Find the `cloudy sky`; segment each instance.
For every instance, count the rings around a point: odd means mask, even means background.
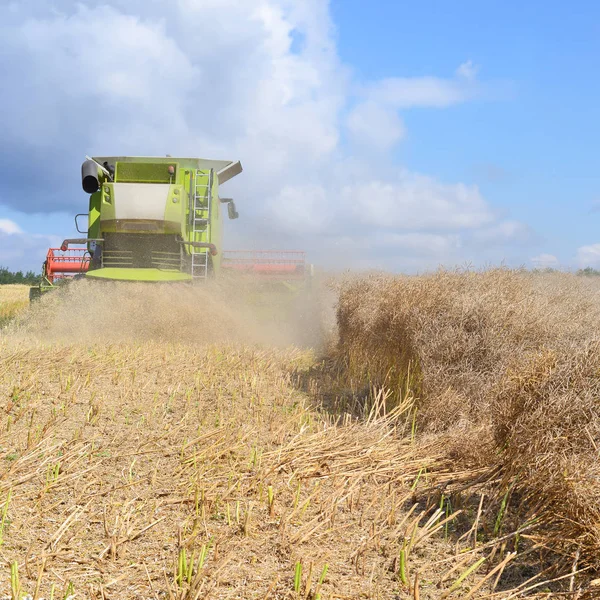
[[[74,233],[73,215],[88,208],[79,177],[83,155],[182,155],[243,161],[244,173],[222,190],[235,197],[241,219],[226,225],[227,247],[307,249],[312,261],[327,267],[383,268],[414,272],[446,265],[600,266],[599,100],[600,10],[595,2],[488,0],[401,2],[376,0],[33,0],[29,2],[0,0],[0,266],[38,269],[47,247]]]

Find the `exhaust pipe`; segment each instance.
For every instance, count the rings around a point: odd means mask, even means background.
[[[86,160],[82,165],[82,186],[84,191],[89,194],[97,192],[100,186],[99,177],[99,166],[94,160]]]

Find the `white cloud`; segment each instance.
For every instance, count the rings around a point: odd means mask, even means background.
[[[600,243],[580,247],[577,251],[576,259],[578,264],[581,268],[590,267],[600,267]]]
[[[467,62],[457,69],[458,78],[448,79],[430,76],[414,77],[396,77],[384,79],[366,86],[363,93],[371,101],[380,103],[386,106],[393,107],[397,110],[419,107],[429,107],[442,108],[472,100],[480,93],[480,87],[476,80],[476,69]]]
[[[325,255],[366,228],[379,243],[369,245],[368,252],[384,254],[383,247],[418,250],[442,260],[458,258],[463,232],[495,227],[498,217],[475,185],[441,182],[434,178],[409,172],[396,165],[390,152],[406,135],[399,111],[419,107],[441,108],[475,99],[483,89],[471,60],[459,66],[454,77],[390,77],[378,81],[356,82],[338,57],[327,0],[259,0],[102,0],[58,0],[38,6],[13,2],[0,25],[0,58],[3,68],[3,87],[12,91],[0,97],[0,136],[12,152],[0,169],[0,201],[28,211],[85,211],[87,200],[80,190],[78,167],[84,154],[151,154],[191,155],[242,160],[245,174],[228,184],[227,195],[235,195],[241,218],[229,228],[229,244],[252,234],[266,244],[282,239],[299,247],[314,234],[310,247]],[[12,190],[28,186],[26,208]],[[303,41],[293,48],[294,37]],[[340,253],[341,263],[349,253]]]
[[[410,272],[434,269],[443,264],[460,262],[460,254],[462,247],[461,236],[456,234],[398,233],[377,233],[372,235],[367,231],[359,231],[352,235],[335,235],[330,237],[327,253],[320,257],[319,266],[330,268],[348,265],[355,269],[366,269],[387,270],[397,272]],[[318,241],[316,236],[311,240]]]
[[[471,81],[475,80],[476,76],[480,67],[476,66],[471,59],[460,65],[456,71],[457,76],[465,79]]]
[[[543,253],[530,259],[535,268],[540,269],[557,268],[561,265],[557,257],[553,255],[545,253]]]
[[[405,128],[403,122],[395,110],[391,110],[373,102],[363,102],[353,108],[348,117],[346,125],[352,137],[354,143],[366,146],[377,151],[388,151],[405,136]]]
[[[443,184],[432,178],[412,173],[404,172],[393,181],[368,180],[364,183],[344,186],[342,190],[343,203],[353,214],[355,218],[359,218],[366,224],[382,228],[407,229],[439,229],[446,230],[471,229],[484,226],[494,221],[494,214],[481,195],[477,187],[460,184]]]
[[[426,257],[433,256],[442,259],[451,257],[455,257],[456,251],[461,248],[462,244],[460,236],[456,235],[444,235],[425,233],[406,233],[402,234],[392,233],[385,233],[374,238],[373,245],[385,248],[408,251],[421,257]]]
[[[505,220],[488,227],[483,228],[473,233],[473,238],[476,242],[489,245],[494,244],[504,244],[508,242],[526,243],[531,240],[533,234],[529,227],[521,222],[510,220]]]
[[[43,260],[49,247],[58,247],[61,241],[57,236],[49,235],[32,234],[25,232],[14,222],[6,219],[0,219],[0,266],[14,270],[31,270],[39,274]]]
[[[317,185],[303,185],[289,186],[285,185],[276,197],[271,199],[269,203],[269,210],[272,221],[278,224],[286,232],[298,234],[308,234],[324,232],[328,227],[330,222],[335,218],[331,210],[331,205],[324,187]]]
[[[22,231],[18,224],[11,220],[7,219],[0,219],[0,234],[5,234],[9,235],[22,233]]]

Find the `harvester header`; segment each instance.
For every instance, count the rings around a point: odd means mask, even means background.
[[[82,190],[89,195],[88,212],[76,215],[75,224],[82,237],[65,239],[60,248],[50,249],[44,264],[41,286],[32,289],[32,298],[51,288],[60,280],[80,277],[101,280],[160,282],[179,281],[197,282],[220,274],[221,268],[292,279],[304,276],[304,254],[283,252],[236,254],[227,257],[222,248],[223,205],[231,220],[239,216],[234,201],[220,196],[220,186],[242,172],[241,162],[198,158],[102,156],[87,157],[81,168]]]

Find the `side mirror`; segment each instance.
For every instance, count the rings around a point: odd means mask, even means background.
[[[233,201],[228,202],[228,213],[229,219],[236,219],[240,216],[236,209],[235,205]]]
[[[223,203],[227,203],[228,213],[229,219],[236,219],[240,216],[236,209],[233,199],[229,198],[220,198],[220,202]]]

